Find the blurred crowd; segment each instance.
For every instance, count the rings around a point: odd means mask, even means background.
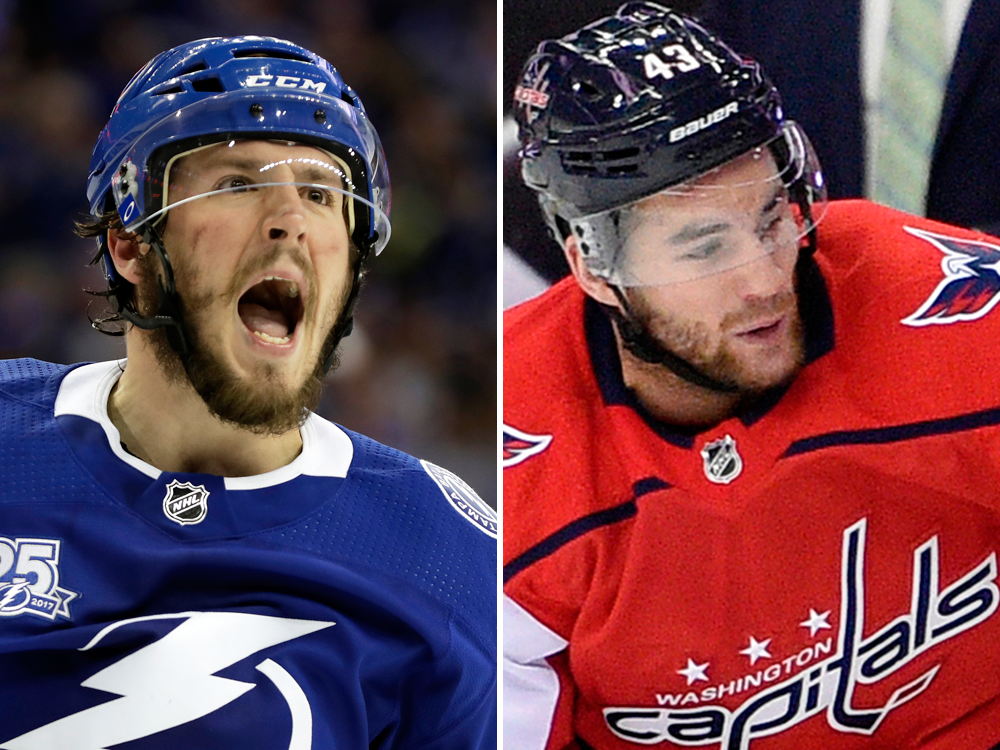
[[[82,291],[102,288],[102,273],[86,266],[96,247],[72,235],[73,221],[87,212],[85,185],[92,148],[120,93],[134,73],[160,51],[202,37],[253,34],[285,38],[325,56],[360,95],[383,141],[392,180],[392,240],[373,263],[357,309],[355,333],[344,342],[340,368],[330,376],[319,411],[324,417],[459,473],[491,504],[496,505],[497,302],[496,129],[496,2],[489,0],[0,0],[0,211],[3,215],[0,259],[0,359],[27,356],[63,363],[123,357],[124,343],[91,330],[87,314],[96,315],[102,303]]]

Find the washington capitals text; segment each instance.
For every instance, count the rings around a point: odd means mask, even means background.
[[[707,706],[687,710],[609,707],[603,710],[608,727],[619,738],[641,744],[668,742],[682,746],[719,745],[726,750],[746,750],[753,739],[780,733],[825,711],[830,727],[840,732],[872,735],[889,713],[929,689],[941,665],[932,666],[915,679],[897,689],[881,708],[863,710],[852,707],[856,686],[880,682],[923,653],[992,617],[999,604],[996,552],[943,590],[939,589],[940,559],[936,535],[914,552],[911,609],[869,637],[863,639],[865,620],[864,559],[867,522],[864,518],[844,531],[841,578],[842,591],[837,651],[800,674],[753,696],[732,712],[723,706]]]

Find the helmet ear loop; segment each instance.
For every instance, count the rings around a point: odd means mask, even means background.
[[[811,188],[800,173],[787,188],[790,199],[798,205],[805,226],[809,227],[807,245],[802,249],[802,253],[810,256],[816,251],[816,227],[812,217],[812,201],[810,197]],[[782,173],[792,165],[791,151],[785,138],[779,138],[769,145],[770,150],[776,162],[779,172]]]
[[[183,304],[176,289],[172,265],[163,245],[162,239],[155,228],[148,224],[143,226],[141,232],[142,240],[152,248],[160,262],[164,274],[157,276],[157,303],[156,314],[151,317],[140,316],[136,310],[128,306],[123,306],[119,313],[135,326],[144,330],[151,330],[157,328],[166,328],[166,335],[172,349],[184,360],[190,355],[190,345],[184,330],[183,315]]]
[[[665,366],[681,378],[693,384],[709,390],[725,393],[739,393],[738,387],[711,377],[655,340],[639,322],[622,290],[618,286],[609,284],[622,309],[607,305],[601,305],[612,319],[627,350],[642,361]]]
[[[805,247],[801,249],[800,254],[810,257],[815,253],[817,246],[817,229],[812,214],[812,202],[809,196],[809,187],[800,178],[789,190],[790,197],[798,205],[802,215],[804,224],[809,227],[807,234],[808,239]]]

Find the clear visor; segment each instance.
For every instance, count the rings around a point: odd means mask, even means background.
[[[389,219],[379,207],[360,195],[347,163],[333,155],[315,148],[293,144],[287,157],[276,159],[259,157],[246,143],[237,141],[230,144],[216,144],[180,154],[168,163],[162,190],[153,190],[153,199],[163,206],[144,219],[127,225],[126,230],[136,231],[146,224],[160,227],[170,212],[182,209],[209,213],[220,221],[232,222],[234,227],[252,229],[276,217],[299,216],[305,223],[306,231],[318,238],[352,237],[358,225],[366,229],[372,216],[372,228],[378,237],[374,250],[377,255],[389,240],[391,229]]]
[[[674,186],[626,206],[570,221],[588,269],[593,273],[621,287],[654,286],[676,284],[724,273],[778,252],[795,253],[825,212],[825,188],[817,160],[802,131],[791,122],[776,138],[691,181]],[[806,197],[807,210],[791,197],[797,191]],[[778,166],[779,161],[787,165],[782,170]]]

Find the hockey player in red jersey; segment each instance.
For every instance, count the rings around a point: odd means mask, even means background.
[[[820,165],[800,127],[785,119],[777,92],[756,63],[735,53],[694,20],[649,3],[633,3],[565,38],[543,43],[528,63],[515,94],[525,182],[535,190],[573,276],[504,315],[504,745],[510,750],[622,750],[644,746],[769,750],[795,748],[987,750],[1000,747],[1000,627],[997,555],[1000,545],[1000,386],[994,342],[1000,331],[1000,240],[859,201],[827,202]]]

